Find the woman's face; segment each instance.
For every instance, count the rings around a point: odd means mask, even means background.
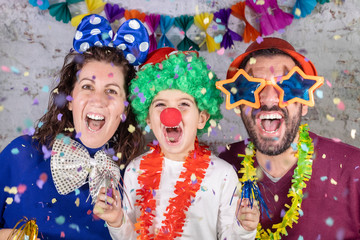
[[[78,77],[71,95],[73,99],[69,103],[68,108],[72,112],[75,129],[77,134],[84,145],[90,148],[97,148],[103,146],[114,134],[120,123],[125,107],[126,96],[124,86],[124,76],[121,68],[109,63],[96,61],[90,61],[84,65],[82,69],[78,72]]]

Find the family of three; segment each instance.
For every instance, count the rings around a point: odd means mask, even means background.
[[[162,48],[148,54],[148,36],[140,21],[134,19],[126,21],[114,35],[107,21],[99,15],[89,15],[79,25],[74,41],[74,52],[69,53],[60,72],[60,80],[51,94],[48,110],[40,120],[33,136],[21,136],[12,141],[1,153],[0,239],[12,238],[22,230],[12,230],[23,217],[36,220],[39,239],[262,239],[360,239],[360,188],[359,149],[321,137],[309,131],[307,125],[301,125],[301,119],[314,104],[314,92],[322,83],[313,63],[300,54],[286,41],[278,38],[265,38],[261,43],[253,42],[230,66],[226,80],[219,80],[205,61],[196,51],[177,51],[172,48]],[[248,140],[230,145],[217,157],[197,139],[222,118],[220,107],[223,101],[221,91],[225,97],[227,109],[238,108],[249,136]],[[151,130],[156,138],[144,154],[143,133]],[[140,65],[137,74],[133,65]]]

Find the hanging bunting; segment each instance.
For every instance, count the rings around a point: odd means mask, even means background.
[[[48,0],[40,0],[42,1],[36,0],[29,0],[29,2],[32,6],[37,7],[39,7],[39,9],[44,10],[48,9],[50,5]]]
[[[180,30],[184,32],[184,39],[177,45],[177,49],[183,51],[194,50],[199,51],[200,49],[200,47],[194,42],[190,39],[188,38],[186,33],[187,31],[191,26],[194,22],[194,18],[193,16],[183,15],[179,17],[176,17],[175,19],[175,23],[174,21],[175,26],[179,28]]]
[[[107,20],[111,23],[116,22],[114,21],[119,20],[124,17],[125,9],[123,8],[118,8],[120,7],[116,4],[113,5],[107,2],[104,8],[105,13]]]
[[[125,12],[124,16],[126,20],[133,19],[131,18],[135,18],[141,21],[142,22],[146,21],[145,20],[146,14],[144,13],[142,13],[137,10],[133,9],[134,10],[125,10]]]
[[[288,13],[283,12],[279,7],[276,0],[257,1],[251,0],[246,0],[246,4],[251,7],[254,11],[260,15],[260,20],[259,18],[260,24],[261,34],[265,36],[272,34],[275,31],[283,30],[287,26],[291,24],[293,19],[293,15]]]
[[[243,40],[245,43],[249,43],[250,41],[254,41],[261,35],[247,20],[245,16],[245,11],[246,3],[244,0],[243,2],[239,2],[235,4],[231,7],[232,13],[232,15],[236,17],[245,22],[245,26],[243,34]]]
[[[317,0],[318,3],[322,4],[330,2],[330,0]]]
[[[226,30],[223,36],[223,40],[221,42],[220,46],[226,49],[231,48],[232,48],[234,44],[233,41],[242,41],[243,39],[240,35],[230,29],[229,30],[228,23],[231,12],[231,10],[230,8],[228,9],[221,9],[217,12],[214,13],[215,21],[216,22],[222,25],[224,25]]]
[[[57,21],[61,21],[65,23],[66,23],[70,22],[71,18],[71,14],[69,9],[69,5],[71,4],[75,4],[79,2],[81,2],[84,0],[66,0],[65,2],[57,3],[50,5],[48,9],[49,10],[49,14],[54,17]]]
[[[87,13],[78,15],[72,18],[71,21],[72,26],[77,27],[83,18],[88,15],[93,14],[98,14],[104,10],[105,2],[104,2],[101,0],[85,0],[88,12]]]
[[[216,50],[220,48],[220,44],[215,42],[215,40],[207,33],[207,29],[212,21],[213,19],[214,14],[210,13],[202,13],[194,16],[194,22],[197,27],[204,32],[206,36],[202,43],[199,44],[199,48],[200,47],[205,43],[206,43],[208,51],[210,52],[214,52]]]
[[[317,4],[317,0],[297,0],[294,6],[292,13],[296,19],[303,18],[310,14],[313,10]]]
[[[162,33],[162,35],[160,39],[159,40],[157,48],[167,47],[171,47],[174,48],[174,46],[171,42],[166,36],[166,34],[174,24],[175,18],[173,18],[169,16],[161,15],[160,22],[160,29]]]
[[[150,14],[145,17],[145,21],[150,31],[149,38],[150,42],[149,53],[157,49],[157,45],[155,33],[156,30],[159,25],[160,19],[160,15],[158,14]]]

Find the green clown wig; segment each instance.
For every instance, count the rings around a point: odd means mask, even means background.
[[[199,111],[205,111],[211,115],[204,128],[198,130],[198,134],[202,134],[208,131],[211,122],[217,124],[222,117],[220,109],[220,105],[223,101],[220,91],[216,89],[215,82],[219,80],[214,73],[210,70],[210,66],[206,64],[205,60],[193,51],[188,51],[184,52],[178,51],[172,48],[162,48],[153,52],[137,74],[137,77],[131,81],[130,90],[130,99],[137,121],[142,127],[146,126],[146,120],[148,116],[148,111],[154,97],[160,92],[164,90],[179,90],[192,96],[195,100]]]

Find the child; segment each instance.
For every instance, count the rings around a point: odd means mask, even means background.
[[[64,65],[60,72],[59,82],[51,94],[48,110],[39,121],[33,137],[26,135],[18,137],[7,146],[0,154],[0,187],[1,191],[0,200],[0,239],[7,239],[16,223],[25,216],[29,219],[35,218],[39,229],[39,239],[111,239],[104,222],[92,214],[92,202],[96,201],[97,193],[107,174],[112,177],[116,183],[120,177],[119,165],[124,164],[138,154],[138,150],[142,149],[142,133],[136,126],[135,117],[126,100],[128,95],[128,84],[135,75],[135,69],[125,57],[123,51],[113,47],[104,46],[100,47],[93,46],[80,52],[71,52],[65,58]],[[99,22],[96,16],[85,17],[82,23],[87,24],[88,19]],[[76,45],[78,41],[74,40],[74,48],[79,51]],[[114,162],[107,153],[113,155]]]
[[[254,239],[260,214],[257,207],[250,208],[245,200],[241,205],[235,192],[238,182],[238,178],[232,166],[213,155],[206,147],[199,144],[196,135],[207,132],[211,125],[215,125],[222,118],[219,107],[222,101],[220,95],[215,86],[216,77],[202,58],[198,57],[197,52],[178,52],[171,48],[162,48],[152,53],[131,84],[131,102],[139,123],[148,126],[153,132],[157,140],[152,146],[150,151],[130,162],[125,172],[124,182],[125,194],[123,193],[122,208],[119,193],[115,199],[109,198],[105,201],[105,191],[102,189],[93,212],[106,221],[113,239],[198,239]]]

